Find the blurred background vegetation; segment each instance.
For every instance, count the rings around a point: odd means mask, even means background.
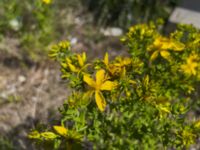
[[[13,38],[17,38],[18,45],[21,50],[21,58],[26,59],[37,60],[39,55],[40,56],[47,50],[47,46],[55,41],[59,41],[63,37],[71,34],[70,31],[75,28],[75,23],[84,24],[85,27],[89,28],[92,23],[100,28],[109,26],[114,27],[119,27],[124,30],[126,30],[132,25],[138,23],[147,22],[151,20],[155,20],[159,18],[163,18],[166,22],[173,8],[178,4],[179,0],[100,0],[96,1],[92,0],[66,0],[68,1],[60,0],[54,0],[47,4],[41,0],[27,0],[22,3],[20,0],[0,0],[0,18],[1,16],[0,25],[0,39],[2,40],[6,37]],[[90,36],[91,32],[87,34]],[[94,40],[92,38],[88,40]]]
[[[173,8],[178,4],[179,0],[100,0],[96,1],[92,0],[82,0],[83,5],[92,13],[94,17],[93,17],[96,23],[101,26],[116,26],[125,29],[129,28],[132,25],[138,23],[143,23],[161,18],[167,21],[168,18]]]

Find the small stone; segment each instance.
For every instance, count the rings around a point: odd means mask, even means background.
[[[121,36],[123,33],[122,29],[117,27],[113,27],[105,29],[100,29],[100,32],[104,34],[106,36]]]
[[[198,0],[182,0],[179,4],[174,10],[170,16],[169,21],[173,23],[191,24],[195,27],[198,28],[200,28],[200,19],[199,21],[200,15],[200,1]]]
[[[75,37],[74,37],[72,38],[71,38],[70,42],[73,46],[74,45],[78,42],[78,39]]]
[[[24,83],[26,81],[26,77],[22,75],[20,75],[19,77],[18,75],[18,80],[20,83]]]
[[[9,24],[13,30],[18,31],[19,30],[21,26],[18,20],[17,19],[13,19],[11,20],[10,20]]]

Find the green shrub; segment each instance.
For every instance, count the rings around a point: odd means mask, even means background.
[[[197,138],[199,138],[200,122],[194,114],[191,119],[191,113],[196,111],[199,106],[200,99],[198,92],[200,80],[200,31],[190,26],[181,26],[167,37],[160,34],[157,29],[159,25],[152,23],[147,24],[141,24],[131,27],[129,31],[121,40],[129,49],[129,56],[118,56],[114,60],[110,60],[107,52],[103,59],[96,59],[92,62],[88,62],[86,54],[75,54],[70,49],[70,43],[66,41],[53,46],[49,55],[60,63],[62,75],[63,79],[67,80],[72,90],[71,94],[63,105],[59,110],[62,117],[60,124],[46,129],[46,131],[39,131],[35,128],[28,137],[45,147],[51,143],[51,148],[60,149],[139,149],[149,150],[150,149],[185,149],[196,143]]]

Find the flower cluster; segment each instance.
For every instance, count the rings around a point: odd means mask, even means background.
[[[118,56],[111,61],[107,52],[102,59],[96,59],[92,62],[88,62],[86,52],[77,54],[71,52],[69,42],[61,42],[53,47],[49,55],[58,61],[61,67],[62,78],[67,81],[72,89],[72,93],[60,109],[61,117],[61,126],[53,126],[54,132],[47,131],[39,133],[37,130],[30,133],[29,137],[36,140],[43,141],[51,141],[54,145],[54,147],[76,149],[78,145],[80,149],[84,148],[103,149],[166,149],[170,148],[179,149],[183,149],[188,148],[191,144],[195,144],[195,140],[200,136],[200,124],[195,115],[190,119],[188,114],[197,112],[200,105],[200,96],[198,93],[200,82],[200,31],[190,26],[181,26],[173,33],[171,33],[169,37],[162,35],[158,32],[158,25],[153,23],[148,24],[144,24],[131,27],[128,33],[121,39],[129,48],[129,56]]]

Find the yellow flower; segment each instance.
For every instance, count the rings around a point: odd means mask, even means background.
[[[131,37],[135,34],[140,35],[140,39],[142,39],[146,37],[144,36],[149,36],[153,34],[154,32],[154,31],[153,27],[148,26],[150,25],[144,24],[141,24],[137,25],[130,27],[129,31],[127,35],[129,38],[133,38]]]
[[[153,101],[151,102],[155,102],[155,105],[159,112],[159,117],[161,118],[165,117],[171,113],[171,103],[168,101],[170,100],[165,97],[160,96],[160,97],[155,98],[157,99],[152,99]]]
[[[155,51],[151,54],[150,60],[152,61],[155,60],[158,56],[159,54],[165,59],[169,61],[171,60],[170,54],[169,50],[178,51],[182,51],[184,48],[185,47],[184,44],[181,43],[165,37],[160,36],[156,38],[152,45],[149,46],[148,51],[153,51],[151,50]]]
[[[198,55],[197,54],[193,54],[189,56],[186,60],[186,64],[181,65],[181,69],[185,74],[192,75],[196,75],[197,74],[197,70],[196,69],[198,65],[197,61],[198,59]]]
[[[162,104],[156,105],[156,106],[159,112],[159,117],[162,118],[171,113],[170,108],[170,104],[168,103],[164,104]]]
[[[77,140],[77,141],[81,140],[82,137],[83,136],[74,130],[70,130],[62,126],[53,126],[53,127],[57,134],[64,137],[69,140]]]
[[[90,100],[89,101],[90,93],[91,92],[81,93],[83,92],[79,92],[75,91],[77,92],[73,92],[71,96],[68,97],[68,101],[69,107],[74,108],[76,108],[80,106],[87,105],[89,104]]]
[[[184,129],[182,132],[181,137],[183,141],[183,143],[186,147],[190,146],[190,145],[195,143],[196,135],[192,133],[189,129]]]
[[[42,3],[49,4],[53,1],[51,0],[41,0],[44,2]]]
[[[47,131],[45,132],[39,133],[39,132],[35,130],[36,131],[33,131],[28,134],[28,138],[32,139],[36,139],[40,140],[39,139],[49,140],[53,140],[58,137],[57,136],[57,135],[52,132]]]
[[[58,46],[61,48],[65,49],[70,47],[70,42],[68,41],[62,41],[58,43]],[[46,1],[52,1],[50,0],[43,0]]]
[[[86,54],[84,51],[81,56],[81,54],[78,54],[76,55],[76,59],[78,63],[78,65],[74,65],[73,62],[74,64],[73,60],[69,59],[71,58],[66,58],[67,66],[69,67],[70,71],[77,73],[81,71],[83,69],[85,69],[83,68],[87,66],[86,64],[85,66],[86,58]],[[62,65],[65,66],[65,64]]]
[[[126,57],[124,58],[118,57],[117,60],[118,61],[114,64],[115,66],[124,67],[130,64],[131,64],[132,60],[131,62],[131,58]]]
[[[53,45],[52,46],[52,47],[49,53],[49,57],[50,57],[54,59],[58,59],[60,56],[60,54],[64,55],[62,54],[70,51],[70,42],[68,41],[62,41],[57,44]]]
[[[39,132],[35,130],[33,131],[28,134],[28,138],[33,139],[40,139],[40,137],[41,137]]]
[[[68,129],[64,128],[66,127],[60,126],[53,126],[54,130],[60,135],[66,137],[68,132]]]
[[[107,52],[106,51],[104,58],[104,60],[103,61],[107,68],[109,68],[109,57]]]
[[[44,138],[46,140],[52,140],[58,137],[57,136],[57,135],[52,132],[50,132],[46,131],[48,132],[43,132],[40,134],[42,138]]]
[[[150,81],[148,73],[147,76],[146,74],[143,80],[143,86],[144,86],[146,90],[148,90],[150,85],[149,83]]]
[[[97,105],[100,110],[100,111],[104,111],[106,106],[106,102],[104,97],[101,91],[107,90],[105,91],[110,91],[116,87],[116,83],[108,80],[107,75],[106,77],[105,72],[103,69],[96,71],[96,81],[89,77],[88,75],[84,75],[83,79],[85,83],[86,82],[92,89],[92,94],[93,92],[95,93],[95,97],[96,103]]]
[[[200,129],[200,120],[199,120],[194,123],[194,127],[197,129]]]
[[[86,61],[86,54],[87,53],[83,52],[82,55],[78,54],[77,55],[78,62],[80,67],[83,67]]]
[[[116,62],[111,64],[109,64],[109,60],[108,53],[106,53],[104,57],[104,60],[103,61],[106,66],[106,68],[112,76],[117,75],[125,76],[126,72],[126,66],[130,65],[132,62],[131,58],[125,57],[126,58],[122,58],[120,57],[116,58]]]

